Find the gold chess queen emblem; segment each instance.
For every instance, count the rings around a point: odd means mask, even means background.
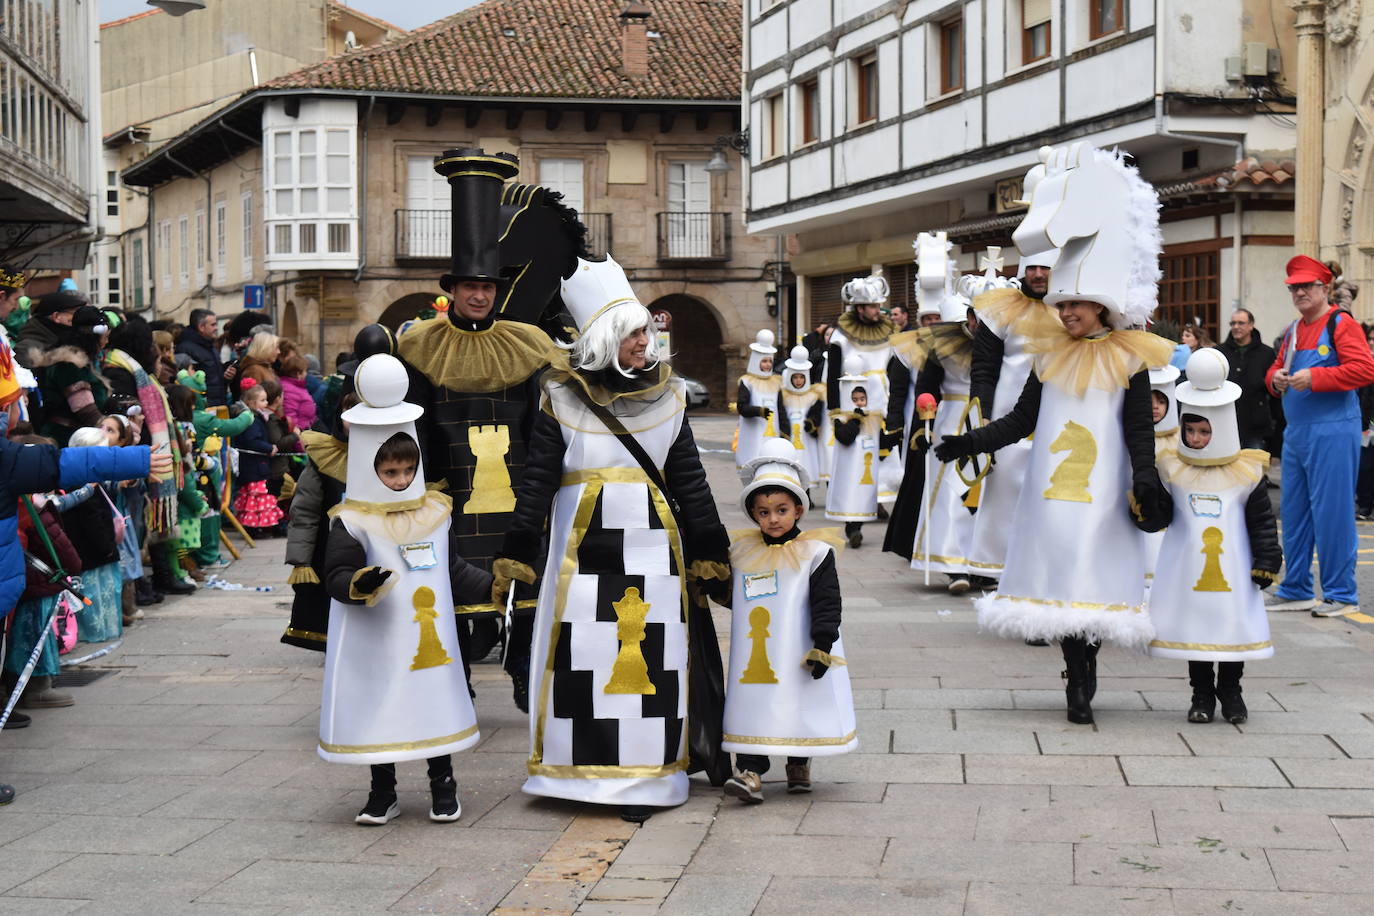
[[[647,664],[642,654],[641,643],[646,635],[646,617],[652,605],[642,600],[640,590],[636,587],[628,587],[620,601],[611,604],[617,615],[617,637],[621,645],[612,669],[611,676],[603,691],[608,694],[627,694],[656,695],[656,687],[649,678]]]

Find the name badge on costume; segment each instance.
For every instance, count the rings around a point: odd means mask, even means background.
[[[744,574],[743,579],[744,595],[745,599],[750,601],[772,596],[778,594],[778,584],[777,571],[773,570],[765,573]]]
[[[859,445],[862,450],[870,450],[877,447],[877,440],[871,436],[864,436],[859,438]]]
[[[402,558],[410,570],[417,570],[434,568],[438,563],[435,548],[433,542],[419,542],[400,546]]]
[[[800,410],[789,410],[788,415],[789,419],[794,425],[802,422],[804,417],[804,411]]]
[[[1221,517],[1222,501],[1217,495],[1195,493],[1189,495],[1189,506],[1195,517],[1210,518],[1217,518]]]

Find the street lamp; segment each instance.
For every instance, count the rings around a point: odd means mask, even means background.
[[[202,10],[206,8],[205,0],[147,0],[148,5],[162,10],[172,16],[179,17],[190,12]]]
[[[741,131],[718,137],[715,141],[712,156],[703,169],[709,173],[727,173],[732,169],[725,155],[726,146],[741,154],[747,153],[749,146],[749,132],[746,128]]]

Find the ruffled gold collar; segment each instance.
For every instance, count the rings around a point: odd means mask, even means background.
[[[346,499],[327,512],[331,520],[346,512],[350,521],[371,532],[396,543],[405,543],[427,535],[438,529],[452,515],[452,499],[438,488],[442,484],[432,483],[427,485],[425,493],[417,499],[398,503],[373,503]]]
[[[969,334],[966,322],[942,322],[919,330],[924,335],[925,345],[929,352],[934,354],[942,366],[952,366],[967,370],[971,365],[973,341]]]
[[[1156,464],[1163,480],[1189,489],[1216,491],[1246,485],[1257,485],[1263,478],[1271,457],[1266,451],[1255,449],[1243,449],[1224,464],[1198,464],[1174,450],[1164,451],[1156,457]]]
[[[842,528],[829,527],[803,531],[794,538],[782,544],[770,545],[764,542],[762,532],[756,528],[731,530],[730,563],[736,571],[744,573],[769,571],[784,565],[792,571],[800,571],[804,560],[808,560],[811,555],[811,545],[818,543],[829,545],[838,554],[846,544]]]
[[[398,340],[398,355],[435,385],[459,392],[481,393],[504,390],[519,385],[562,353],[544,332],[532,324],[498,319],[490,327],[477,331],[459,329],[444,315],[415,323]]]
[[[300,436],[310,460],[321,473],[341,483],[346,483],[347,457],[347,444],[328,434],[313,430],[305,430]]]
[[[1171,342],[1149,332],[1136,330],[1113,330],[1101,337],[1074,338],[1062,326],[1028,337],[1025,350],[1033,355],[1036,374],[1043,383],[1053,385],[1080,398],[1089,387],[1102,390],[1128,387],[1130,378],[1147,367],[1164,365],[1168,362],[1174,347]]]
[[[892,336],[896,329],[895,324],[887,316],[880,316],[879,321],[872,324],[862,322],[851,309],[840,315],[837,322],[838,327],[848,339],[856,343],[870,345],[886,343]]]
[[[894,355],[910,369],[917,370],[922,369],[929,354],[929,349],[921,343],[921,332],[923,327],[895,333],[888,341],[893,348]]]
[[[1024,338],[1043,336],[1062,326],[1055,308],[1024,294],[1020,289],[1003,288],[989,291],[975,298],[972,304],[981,322],[1000,332],[999,337],[1014,334]]]
[[[615,402],[625,400],[652,402],[657,400],[668,387],[672,374],[671,368],[665,363],[661,362],[645,373],[650,382],[646,386],[622,391],[614,391],[604,386],[589,383],[586,377],[571,367],[566,355],[559,352],[543,377],[548,384],[575,385],[588,395],[595,404],[606,408]]]

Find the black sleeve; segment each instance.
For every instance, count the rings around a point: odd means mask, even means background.
[[[990,418],[993,414],[996,390],[1003,364],[1006,343],[986,325],[980,325],[974,339],[971,369],[971,382],[970,395],[978,400],[983,418]]]
[[[833,343],[828,345],[825,351],[825,377],[827,402],[832,409],[837,407],[839,402],[839,378],[843,373],[843,358],[841,349],[839,345]]]
[[[736,411],[739,416],[753,418],[760,416],[761,412],[758,407],[751,404],[751,391],[742,379],[738,382],[736,400]]]
[[[1282,564],[1282,548],[1278,537],[1276,520],[1267,488],[1262,481],[1251,493],[1245,506],[1246,523],[1252,554],[1252,568],[1277,574]]]
[[[774,415],[777,419],[777,436],[791,440],[792,426],[790,417],[784,405],[782,392],[780,391],[773,406]]]
[[[365,602],[350,598],[350,586],[357,571],[367,566],[366,552],[362,544],[351,536],[341,520],[335,519],[330,527],[324,562],[325,572],[324,585],[331,598],[345,604],[360,605]]]
[[[972,453],[986,453],[995,451],[1029,436],[1036,428],[1043,385],[1032,370],[1014,408],[1002,417],[964,436],[972,447]]]
[[[728,562],[729,538],[721,522],[689,423],[684,416],[681,429],[667,456],[663,472],[664,482],[669,488],[669,495],[678,503],[680,520],[684,528],[684,554],[689,565],[695,560],[706,560],[724,563]]]
[[[505,536],[499,556],[514,560],[534,568],[541,550],[541,541],[553,500],[561,483],[565,445],[558,422],[544,411],[538,409],[529,442],[525,469],[519,488],[513,520]]]
[[[857,438],[860,428],[859,418],[855,417],[848,420],[834,419],[834,435],[837,443],[846,446],[851,445]]]
[[[938,402],[942,396],[942,388],[945,372],[942,366],[933,354],[927,360],[925,364],[918,374],[915,389],[915,393],[918,398],[923,394],[931,394]]]
[[[107,366],[101,371],[108,382],[112,393],[129,398],[137,399],[137,387],[132,373],[125,369],[114,366]]]
[[[825,407],[824,402],[818,399],[808,410],[806,416],[806,423],[810,425],[805,431],[812,435],[818,434],[824,419]]]
[[[888,360],[887,372],[889,397],[885,422],[885,429],[890,432],[898,432],[904,430],[906,399],[910,385],[910,370],[901,360],[894,356]]]
[[[1122,426],[1134,476],[1155,471],[1155,447],[1150,385],[1148,371],[1142,370],[1132,376],[1124,398],[1122,410]]]
[[[811,626],[811,636],[814,647],[828,653],[838,637],[841,620],[842,600],[834,553],[832,549],[811,574],[809,579]]]
[[[465,560],[459,553],[456,530],[450,529],[449,558],[449,570],[453,605],[487,604],[491,599],[491,592],[493,577],[491,573]]]

